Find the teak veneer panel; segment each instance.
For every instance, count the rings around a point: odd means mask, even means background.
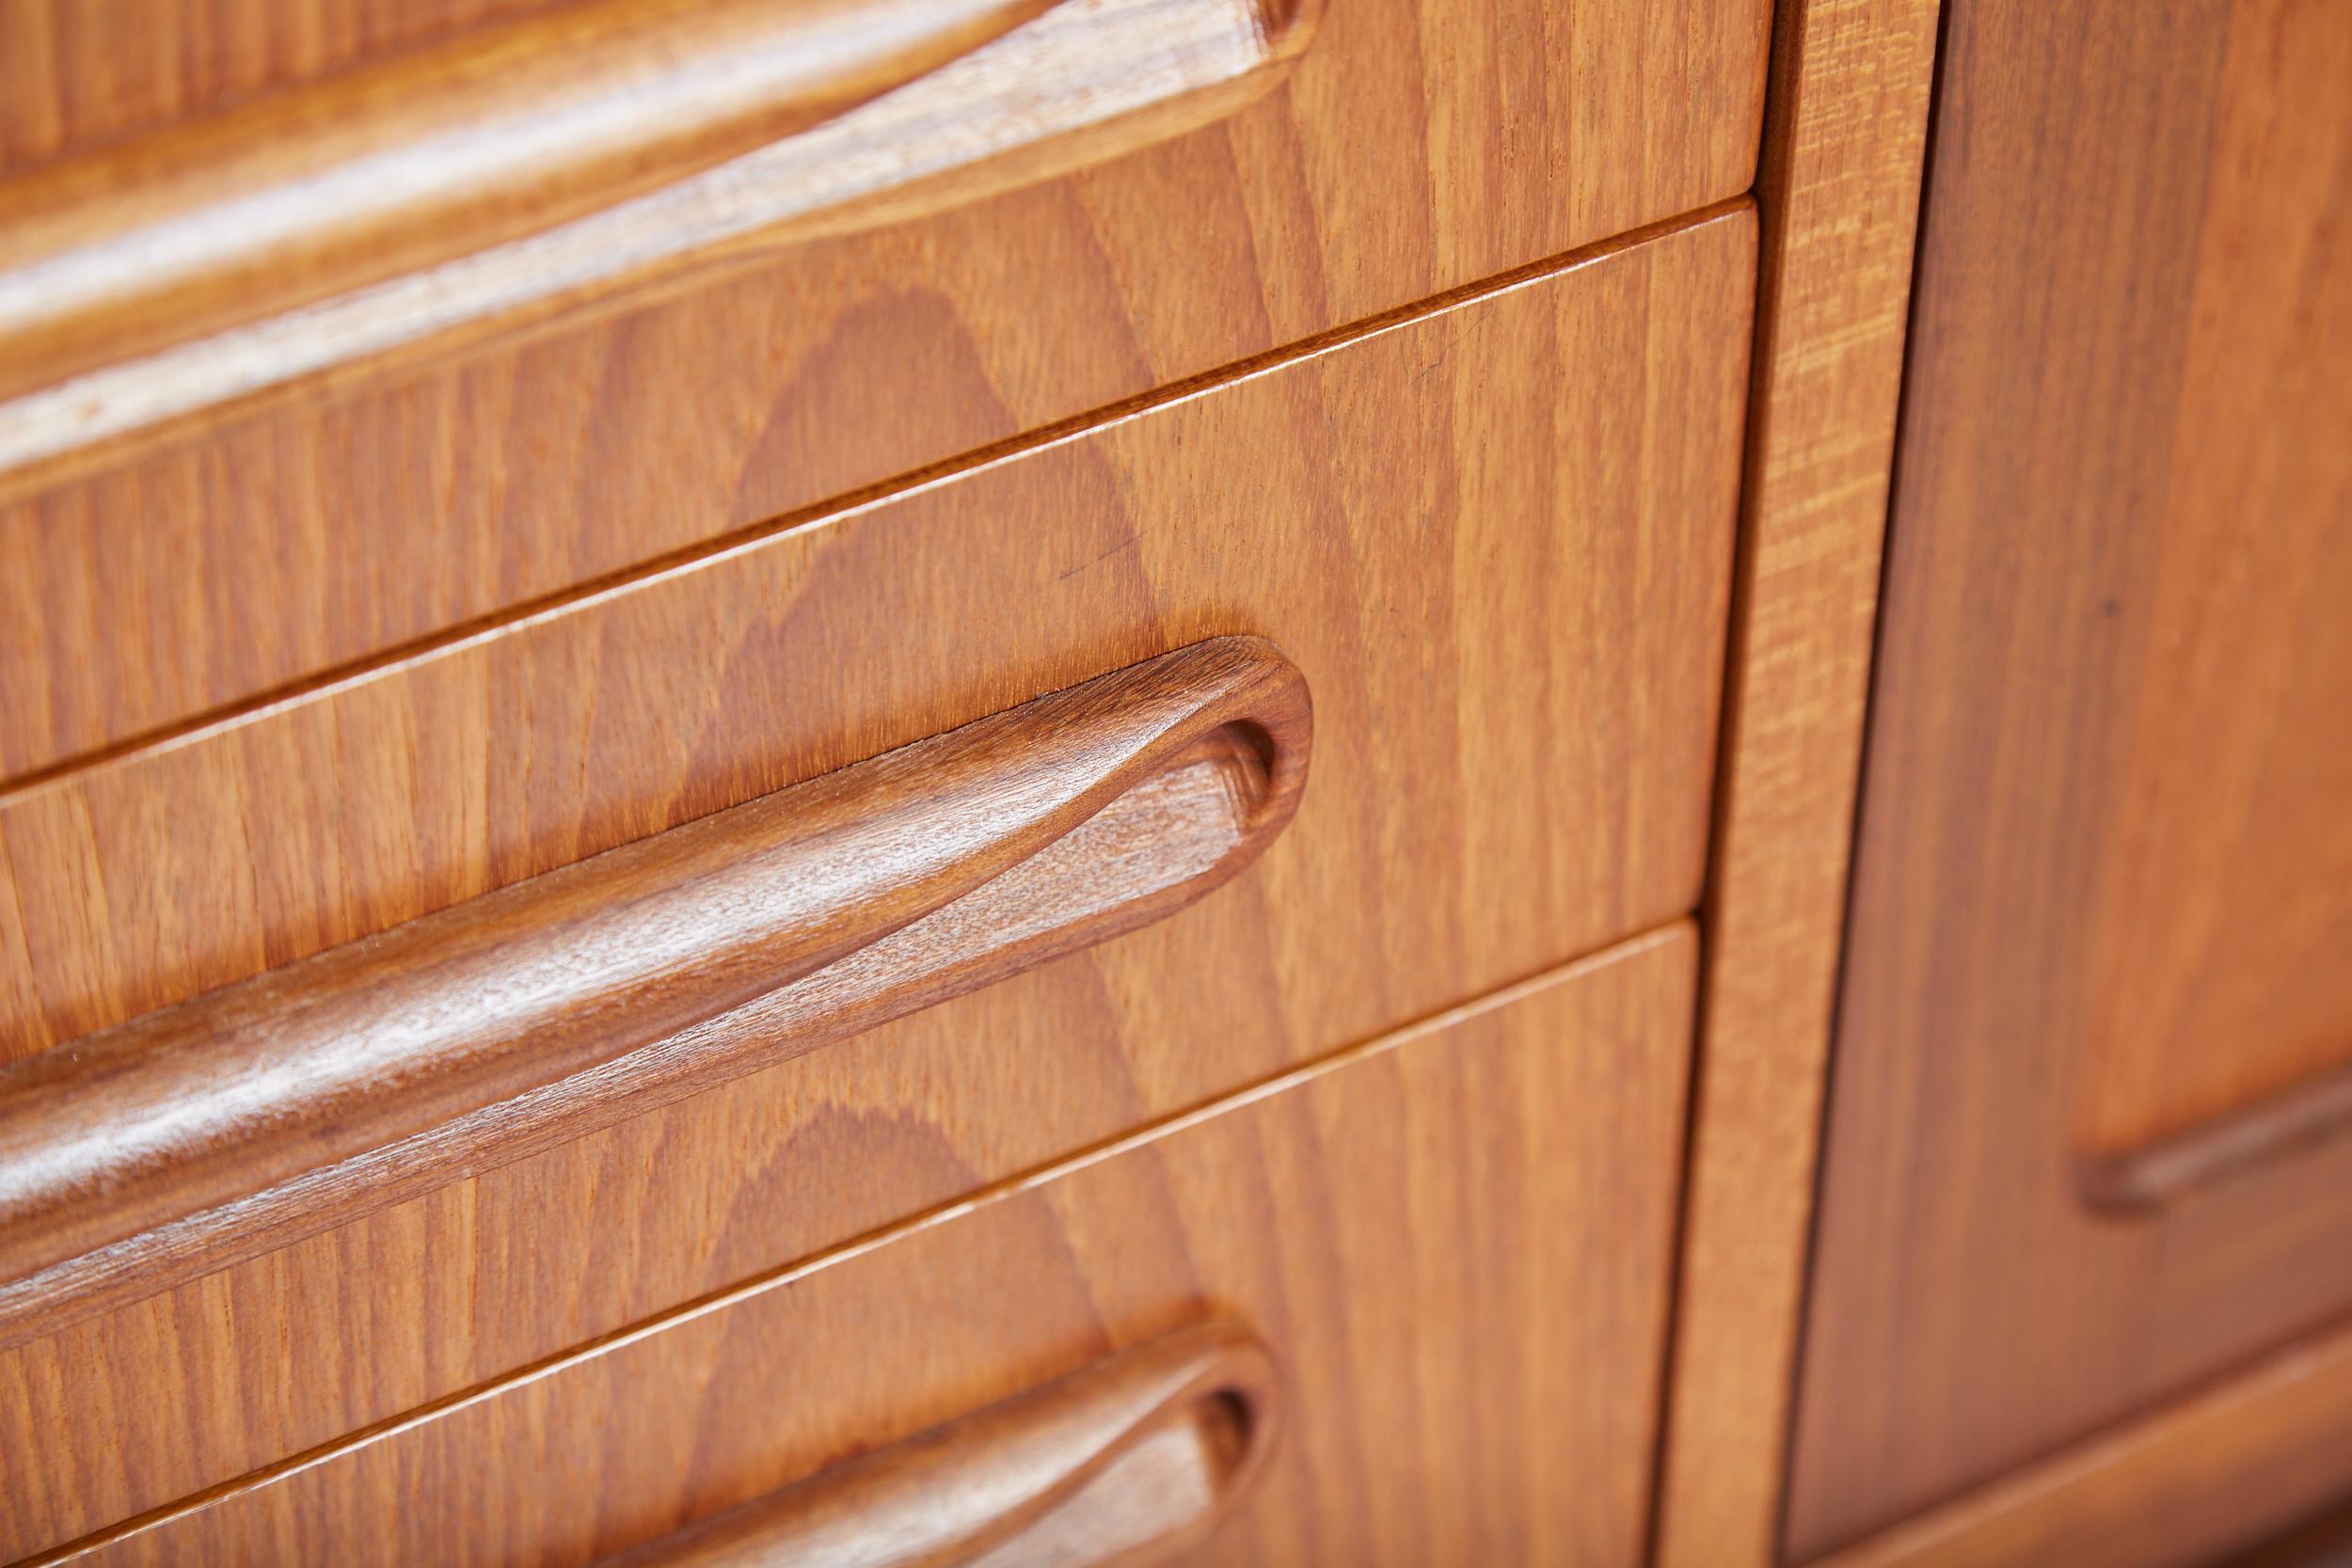
[[[858,1244],[745,1282],[713,1301],[330,1449],[77,1559],[96,1565],[193,1560],[580,1564],[1205,1317],[1230,1319],[1263,1337],[1284,1370],[1284,1425],[1263,1475],[1214,1538],[1184,1560],[1206,1564],[1526,1563],[1631,1568],[1642,1560],[1683,1115],[1694,936],[1687,925],[1422,1028],[1382,1040]]]
[[[21,1053],[1218,631],[1260,631],[1296,662],[1314,699],[1315,763],[1296,817],[1251,869],[1183,916],[926,1018],[913,1101],[1015,1124],[1009,1148],[960,1146],[896,1196],[916,1206],[1491,989],[1688,911],[1700,892],[1732,540],[1755,226],[1743,209],[1537,277],[973,472],[620,586],[596,599],[0,801],[13,1050]],[[474,1216],[484,1254],[541,1253],[555,1271],[547,1300],[621,1291],[542,1320],[502,1286],[395,1354],[392,1323],[352,1329],[342,1285],[442,1209],[413,1204],[0,1356],[0,1413],[41,1435],[0,1521],[0,1552],[54,1544],[406,1407],[773,1261],[762,1231],[706,1253],[702,1221],[629,1236],[625,1263],[591,1245],[631,1204],[601,1193],[647,1161],[694,1166],[709,1116],[775,1133],[832,1052],[606,1133],[532,1202]],[[855,1132],[840,1128],[803,1201],[873,1225]],[[727,1170],[763,1169],[772,1151],[710,1155]],[[287,1366],[261,1346],[310,1345]]]
[[[1657,1540],[1659,1568],[1768,1568],[1775,1560],[1818,1152],[1820,1097],[1830,1042],[1910,287],[1912,256],[1940,8],[1936,0],[1786,0],[1778,8],[1767,138],[1757,194],[1762,225],[1758,315],[1724,744],[1706,911],[1708,943]]]
[[[561,8],[580,0],[0,0],[0,170],[9,170],[160,127],[463,30],[477,23]]]
[[[2342,1455],[2352,1440],[2352,1333],[2341,1328],[2265,1358],[2263,1362],[2044,1462],[1904,1522],[1816,1563],[1817,1568],[2059,1568],[2089,1562],[2142,1568],[2322,1568],[2341,1556],[2296,1556],[2292,1541],[2242,1559],[2228,1555],[2261,1541],[2277,1524],[2325,1507],[2343,1494]],[[2341,1522],[2311,1532],[2343,1545]]]
[[[1407,1010],[1449,1000],[1691,908],[1700,876],[1742,412],[1755,224],[1743,209],[1568,266],[1086,433],[617,584],[594,596],[0,799],[8,961],[0,1055],[17,1056],[1211,635],[1244,630],[1271,638],[1306,673],[1318,714],[1318,783],[1299,825],[1353,823],[1356,890],[1306,889],[1332,935],[1393,903],[1388,978]],[[1327,1027],[1359,1032],[1372,990],[1341,976]],[[1422,925],[1463,921],[1459,942]]]
[[[854,162],[860,139],[823,141],[827,121],[855,122],[870,100],[984,69],[974,56],[1047,10],[1053,0],[596,0],[570,9],[483,27],[305,87],[274,91],[186,126],[0,178],[0,465],[11,469],[110,440],[184,412],[215,418],[216,404],[381,349],[379,332],[407,342],[430,337],[431,309],[398,305],[404,277],[458,316],[527,310],[534,279],[545,293],[577,293],[582,281],[557,246],[517,251],[530,236],[583,231],[607,263],[652,229],[690,247],[707,236],[672,199],[776,144],[818,149],[820,171],[794,182],[814,197],[824,163]],[[468,284],[464,262],[528,255],[530,280]],[[893,150],[924,140],[900,121],[885,140]],[[960,145],[981,146],[989,134],[971,123],[957,126]],[[650,202],[668,221],[629,224]]]
[[[2271,0],[2162,8],[1966,0],[1950,10],[1895,512],[1789,1514],[1796,1557],[1842,1544],[2179,1393],[2352,1308],[2352,1151],[2339,1073],[2352,1036],[2352,8]],[[2157,1167],[2133,1168],[2131,1151],[2161,1135],[2217,1140]]]
[[[1754,177],[1769,8],[1765,0],[1691,6],[1679,0],[1359,0],[1331,8],[1285,87],[1221,124],[1108,165],[914,224],[802,247],[754,270],[610,319],[198,435],[126,467],[0,507],[0,777],[37,771],[817,502],[1375,314],[1739,195]]]
[[[1321,0],[1265,9],[1259,0],[605,0],[595,8],[485,29],[172,131],[0,181],[0,225],[12,236],[0,275],[0,494],[22,494],[96,471],[194,427],[254,418],[276,405],[591,319],[808,242],[946,211],[1200,129],[1273,89],[1312,40]]]
[[[1312,705],[1302,676],[1263,639],[1213,638],[164,1008],[0,1069],[0,1346],[182,1281],[815,1049],[1167,917],[1238,874],[1291,819],[1309,772]]]
[[[2170,443],[2135,548],[2114,568],[2138,602],[2142,645],[2110,691],[2131,736],[2105,779],[2112,844],[2084,915],[2092,934],[2078,1136],[2090,1151],[2117,1155],[2295,1091],[2318,1073],[2352,1065],[2352,24],[2342,9],[2240,3],[2231,25],[2213,135]]]

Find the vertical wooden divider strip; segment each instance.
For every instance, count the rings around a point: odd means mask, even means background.
[[[1660,1568],[1748,1568],[1774,1561],[1827,1054],[1831,1034],[1940,0],[1784,0],[1776,19],[1758,196],[1762,223],[1756,341],[1722,777],[1705,920],[1706,957],[1676,1328],[1671,1354],[1654,1559]]]

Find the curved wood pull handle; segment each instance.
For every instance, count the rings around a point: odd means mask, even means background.
[[[1002,1568],[1048,1564],[1092,1568],[1148,1561],[1200,1541],[1260,1470],[1276,1437],[1279,1404],[1275,1367],[1259,1342],[1235,1325],[1213,1323],[1158,1339],[718,1515],[603,1563],[603,1568]]]
[[[602,5],[470,33],[442,47],[270,98],[209,121],[0,180],[0,498],[70,477],[200,416],[573,319],[690,270],[739,261],[818,235],[893,221],[1059,172],[1207,122],[1273,84],[1311,37],[1319,0],[606,0]]]
[[[1267,642],[1224,637],[1194,645],[140,1018],[0,1070],[0,1320],[12,1338],[33,1330],[27,1319],[131,1297],[899,1015],[1166,915],[1235,874],[1286,825],[1304,786],[1311,718],[1303,676]]]
[[[2266,1166],[2315,1152],[2352,1133],[2352,1067],[2342,1067],[2304,1080],[2258,1101],[2139,1148],[2079,1152],[2074,1163],[2078,1190],[2093,1211],[2117,1221],[2150,1218]]]
[[[619,201],[809,126],[901,84],[1043,10],[1050,0],[609,0],[470,32],[441,44],[257,100],[198,123],[0,182],[0,388],[10,392],[491,245]]]

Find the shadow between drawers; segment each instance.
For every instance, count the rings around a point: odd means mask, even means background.
[[[0,1275],[1,1348],[569,1140],[1166,917],[1233,877],[1288,825],[1305,784],[1312,718],[1303,676],[1269,642],[1233,636],[1209,640],[219,990],[0,1069]]]
[[[1692,922],[1684,915],[1590,954],[1122,1133],[795,1259],[791,1259],[468,1387],[365,1426],[228,1481],[19,1560],[11,1568],[53,1568],[183,1519],[229,1499],[256,1492],[694,1322],[717,1314],[1057,1182],[1086,1170],[1600,972],[1692,937]]]

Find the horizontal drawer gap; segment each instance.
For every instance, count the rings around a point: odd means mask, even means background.
[[[780,1264],[485,1382],[357,1430],[341,1437],[23,1560],[17,1568],[51,1568],[108,1547],[487,1402],[686,1323],[720,1312],[1128,1153],[1468,1022],[1678,939],[1688,927],[1678,919],[1583,957],[1113,1137],[798,1259]]]
[[[9,803],[103,767],[211,738],[287,708],[303,705],[496,638],[512,630],[706,568],[779,537],[836,523],[961,479],[1413,325],[1505,295],[1669,235],[1703,227],[1749,209],[1751,198],[1742,196],[1294,342],[913,471],[556,592],[184,720],[43,766],[0,783],[0,804]]]

